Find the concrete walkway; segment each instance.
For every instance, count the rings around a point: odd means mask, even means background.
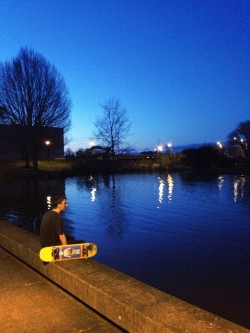
[[[46,333],[67,332],[110,333],[124,332],[92,311],[74,298],[46,279],[0,247],[0,308],[0,322],[1,332],[8,333]]]

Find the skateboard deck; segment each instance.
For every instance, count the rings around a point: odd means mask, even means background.
[[[66,260],[79,259],[87,259],[94,256],[97,252],[97,245],[96,245],[92,243],[82,243],[80,244],[70,244],[58,246],[54,246],[42,248],[40,251],[40,259],[45,262],[50,262]]]

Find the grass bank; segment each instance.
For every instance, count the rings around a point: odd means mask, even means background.
[[[172,168],[163,164],[156,160],[130,161],[117,161],[87,160],[70,160],[62,158],[60,159],[54,159],[49,161],[45,160],[38,161],[38,170],[33,169],[32,167],[26,169],[23,161],[4,161],[0,162],[0,177],[4,178],[23,177],[21,178],[30,177],[28,178],[34,177],[51,178],[60,177],[75,176],[83,174],[96,173],[146,172],[162,171],[167,172],[179,172],[192,175],[193,174],[231,174],[242,175],[240,174],[249,175],[250,173],[250,167],[215,168],[193,168],[182,166]]]

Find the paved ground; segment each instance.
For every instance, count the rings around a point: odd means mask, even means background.
[[[53,333],[69,333],[85,333],[113,333],[124,332],[95,313],[81,303],[37,273],[26,265],[4,250],[0,247],[0,323],[1,331],[7,333]]]

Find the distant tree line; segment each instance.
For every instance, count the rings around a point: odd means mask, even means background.
[[[149,164],[152,159],[160,161],[160,168],[170,169],[193,168],[203,169],[218,168],[229,168],[237,166],[246,166],[250,165],[249,157],[248,144],[250,136],[250,120],[239,124],[234,131],[228,135],[228,141],[224,144],[218,143],[213,145],[211,144],[206,144],[198,148],[193,148],[185,149],[179,153],[170,152],[168,148],[166,153],[160,153],[156,151],[147,151],[140,153],[143,156],[148,160]],[[68,151],[67,158],[83,159],[87,157],[98,158],[99,155],[89,155],[89,150],[94,151],[94,146],[93,149],[79,149],[75,155],[72,151]],[[105,153],[111,153],[108,149]]]
[[[228,135],[226,144],[224,145],[219,143],[215,146],[209,145],[205,145],[197,149],[186,149],[182,151],[182,156],[181,163],[187,166],[198,168],[224,167],[241,166],[250,166],[250,121],[246,121],[238,124],[235,130],[234,130]]]
[[[246,121],[239,123],[235,130],[231,132],[228,136],[228,144],[229,146],[238,148],[242,155],[249,164],[250,160],[250,121]]]
[[[201,147],[194,149],[186,149],[181,152],[182,157],[180,160],[180,164],[194,168],[203,168],[205,169],[213,167],[225,167],[232,166],[233,164],[232,160],[217,148],[212,146],[213,145],[205,145]]]

